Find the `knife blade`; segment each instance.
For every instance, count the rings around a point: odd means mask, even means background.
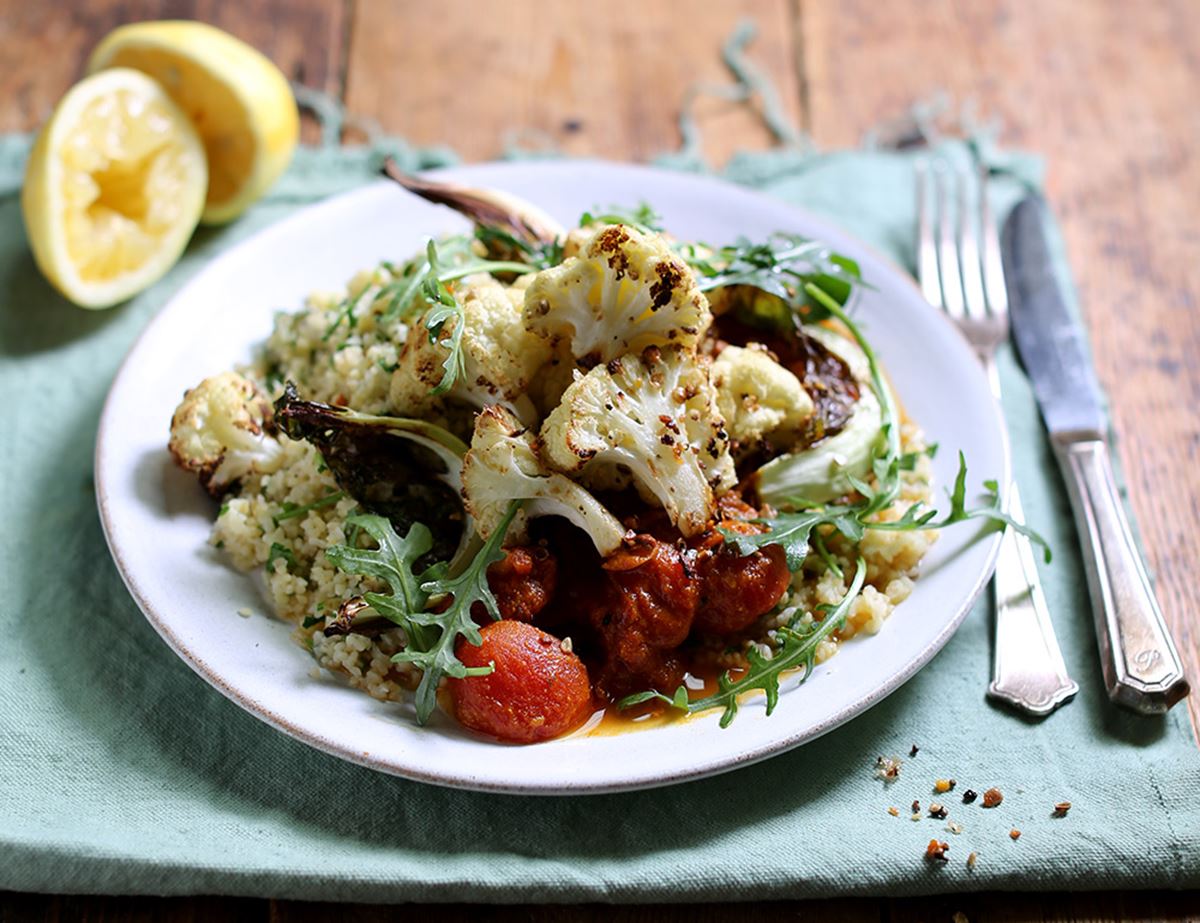
[[[1030,380],[1066,483],[1081,543],[1106,687],[1111,700],[1145,714],[1163,713],[1189,692],[1181,661],[1156,600],[1129,525],[1111,467],[1102,397],[1081,333],[1069,311],[1058,282],[1044,228],[1045,204],[1039,196],[1029,196],[1017,204],[1004,224],[1001,245],[1009,298],[1013,338]]]
[[[1014,208],[1004,226],[1002,240],[1006,277],[1009,287],[1013,337],[1023,364],[1031,380],[1047,428],[1051,433],[1086,432],[1100,436],[1105,433],[1106,425],[1100,388],[1091,367],[1082,333],[1068,309],[1058,284],[1050,249],[1044,233],[1044,204],[1040,197],[1023,198]]]

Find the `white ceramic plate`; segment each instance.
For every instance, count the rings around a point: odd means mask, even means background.
[[[531,746],[508,746],[475,737],[443,715],[424,729],[414,725],[408,707],[381,703],[327,675],[313,678],[314,660],[289,638],[290,627],[269,618],[253,579],[228,567],[205,542],[216,510],[194,480],[174,468],[165,449],[169,418],[186,387],[247,359],[270,330],[274,311],[296,308],[310,291],[336,289],[358,269],[414,253],[428,236],[466,229],[463,219],[382,181],[306,209],[220,256],[172,299],[136,343],[115,379],[101,419],[96,455],[96,485],[101,516],[111,551],[134,598],[169,646],[215,688],[270,725],[316,748],[371,768],[419,780],[471,789],[546,794],[614,791],[673,783],[745,765],[817,738],[882,700],[928,662],[954,632],[990,575],[999,539],[966,524],[946,531],[926,559],[916,589],[876,637],[852,640],[805,685],[789,684],[772,716],[766,716],[761,698],[748,700],[729,729],[718,728],[718,712],[660,727],[609,736],[572,737]],[[934,464],[939,486],[952,481],[959,449],[967,453],[975,486],[986,476],[1008,481],[1004,426],[974,357],[955,329],[924,302],[910,280],[892,264],[833,226],[775,201],[715,180],[637,167],[591,162],[487,164],[442,171],[439,175],[470,185],[497,187],[528,198],[568,224],[596,205],[651,203],[678,237],[720,244],[784,229],[821,239],[858,260],[873,289],[863,290],[855,308],[910,414],[941,447]],[[237,610],[249,606],[257,614],[241,619]]]

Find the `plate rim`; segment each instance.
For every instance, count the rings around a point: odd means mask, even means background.
[[[789,735],[780,736],[715,763],[625,781],[563,785],[494,782],[469,775],[423,770],[417,762],[401,766],[393,759],[378,758],[283,717],[225,677],[185,643],[151,601],[115,541],[104,452],[120,384],[133,373],[132,361],[143,343],[168,314],[172,304],[210,273],[223,257],[260,240],[313,220],[314,212],[327,208],[344,207],[347,201],[392,186],[381,179],[315,201],[245,237],[212,258],[174,292],[133,340],[112,379],[100,414],[93,458],[96,500],[105,543],[121,577],[139,609],[170,649],[207,683],[239,707],[271,727],[319,751],[375,771],[443,787],[497,794],[553,796],[603,794],[658,788],[726,773],[786,752],[817,739],[879,704],[924,669],[957,631],[991,579],[999,553],[1001,531],[977,536],[973,541],[987,543],[985,566],[979,570],[969,593],[935,636],[902,668],[866,694],[850,701],[820,722]],[[539,162],[538,168],[560,170],[586,167],[623,173],[630,172],[725,187],[793,212],[810,227],[823,228],[848,239],[888,268],[894,277],[925,301],[915,281],[896,260],[821,215],[716,176],[688,173],[644,165],[589,158]],[[1012,476],[1011,442],[1001,406],[993,399],[989,406],[1001,442],[1001,498],[1006,501]],[[419,175],[461,181],[463,173],[528,168],[526,161],[488,161],[423,171]],[[959,329],[944,313],[930,306],[945,331],[971,352],[970,344]]]

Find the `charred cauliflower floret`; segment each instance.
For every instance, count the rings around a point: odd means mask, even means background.
[[[471,445],[465,457],[462,473],[462,496],[481,537],[488,538],[503,518],[511,500],[526,500],[520,518],[512,524],[507,538],[510,543],[522,536],[527,518],[545,515],[560,515],[588,533],[599,552],[606,556],[619,547],[625,531],[617,519],[586,490],[563,475],[546,471],[538,457],[534,438],[508,409],[493,405],[484,408],[477,418]]]
[[[714,514],[715,495],[731,488],[736,480],[724,424],[718,412],[707,361],[678,348],[663,350],[650,346],[641,356],[627,355],[592,369],[569,386],[559,406],[546,418],[541,431],[543,454],[550,467],[580,477],[586,485],[596,478],[611,484],[614,468],[627,470],[642,494],[659,502],[680,532],[688,537],[702,531]]]
[[[212,496],[220,497],[247,475],[274,472],[284,461],[283,448],[274,436],[271,402],[252,381],[236,373],[227,372],[206,379],[185,393],[172,418],[168,448],[175,461],[183,468],[196,474],[201,483]]]
[[[719,355],[712,366],[712,379],[716,391],[718,408],[726,423],[727,430],[733,442],[743,447],[760,442],[767,434],[778,433],[786,441],[790,431],[795,431],[814,411],[813,402],[797,377],[774,360],[762,349],[727,346]]]
[[[859,395],[849,419],[839,431],[802,450],[778,456],[767,463],[754,474],[754,485],[761,501],[784,509],[800,501],[810,504],[828,503],[854,489],[854,481],[869,478],[882,434],[882,410],[872,383],[869,360],[857,344],[846,335],[820,326],[805,326],[805,335],[817,340],[844,362],[858,384]]]
[[[470,276],[456,294],[462,307],[465,324],[461,339],[464,371],[445,396],[479,407],[494,403],[508,404],[521,417],[529,420],[532,406],[524,396],[536,372],[550,358],[550,346],[545,340],[527,331],[522,321],[524,294],[522,285],[510,289],[489,275]],[[441,380],[449,350],[443,343],[453,332],[457,319],[451,318],[433,341],[423,319],[409,333],[390,384],[389,402],[396,413],[406,416],[423,416],[436,406],[439,398],[432,393]]]
[[[539,272],[526,291],[524,310],[526,327],[551,343],[567,340],[574,357],[589,364],[605,362],[628,352],[639,352],[647,346],[677,345],[693,349],[710,324],[711,316],[706,299],[697,286],[693,272],[657,234],[645,234],[624,225],[609,225],[591,236],[578,255],[567,258],[559,265]]]

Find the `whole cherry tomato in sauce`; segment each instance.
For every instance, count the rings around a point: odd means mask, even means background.
[[[488,675],[449,680],[448,686],[457,719],[466,727],[510,742],[529,743],[556,737],[576,727],[586,719],[592,710],[590,683],[586,668],[565,642],[525,622],[505,619],[491,623],[481,630],[482,644],[478,647],[461,638],[456,646],[456,656],[468,667],[495,666]]]

